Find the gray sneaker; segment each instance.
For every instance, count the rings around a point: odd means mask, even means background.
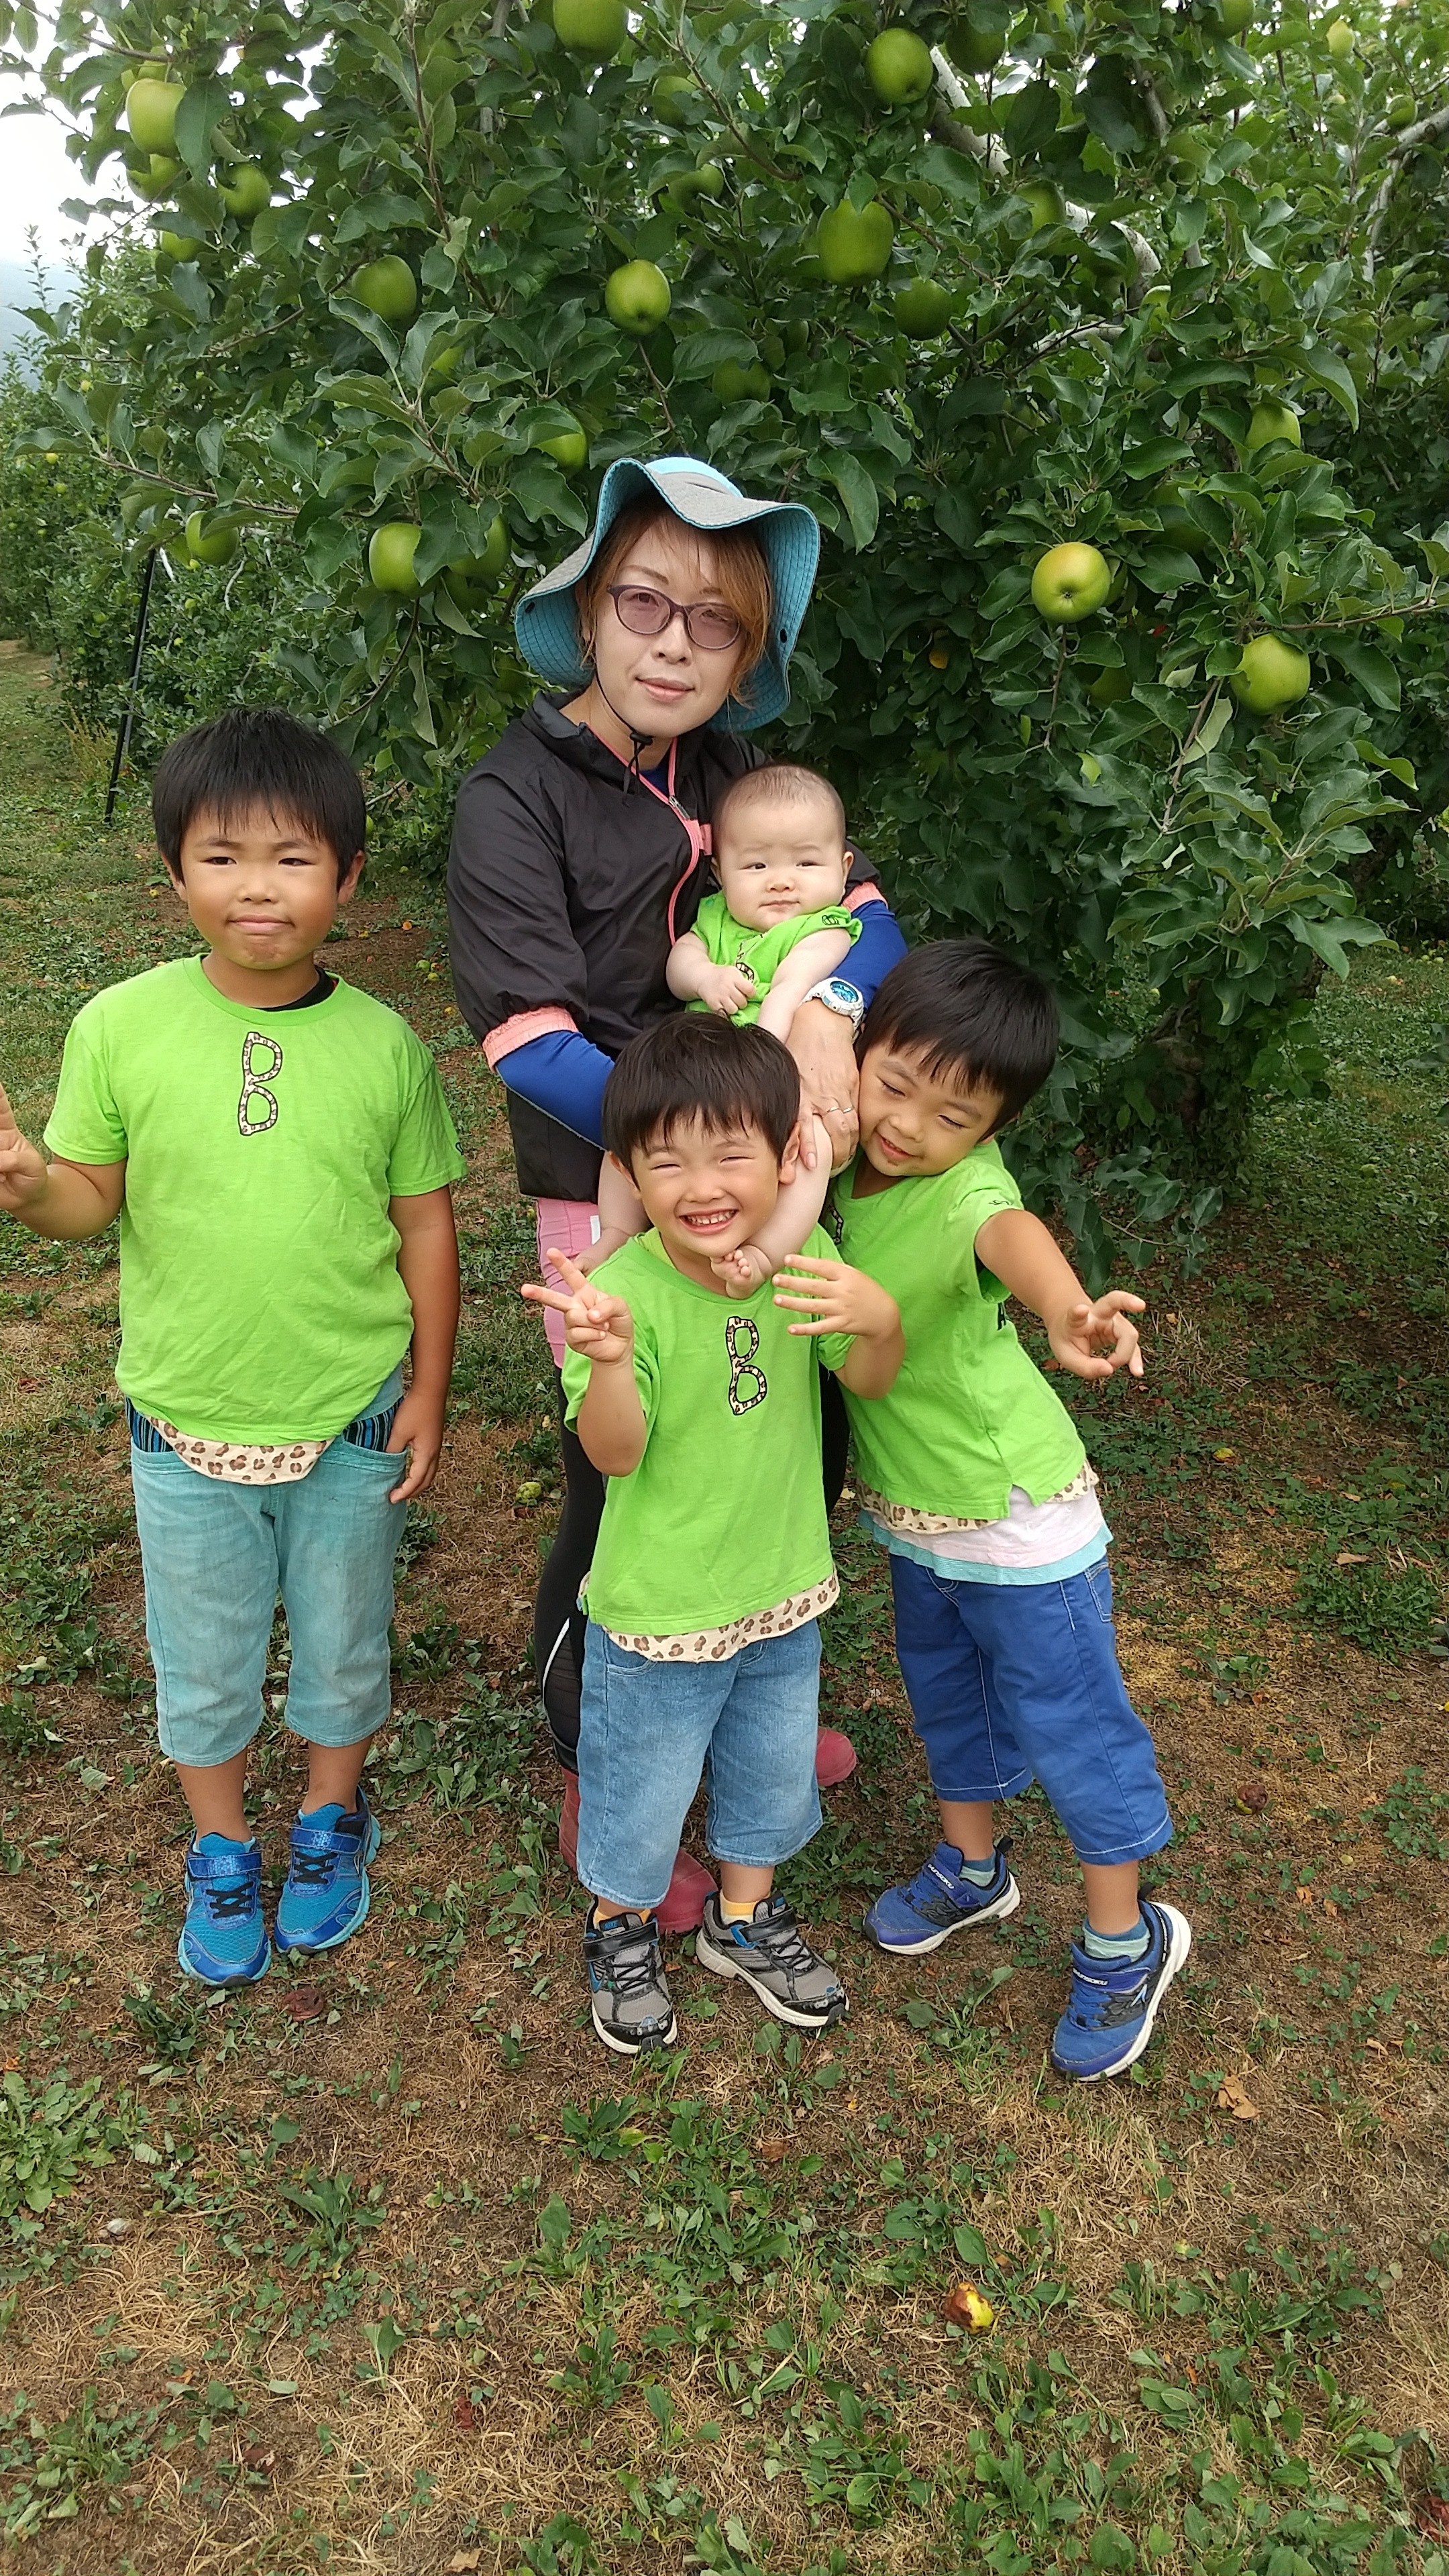
[[[837,2023],[849,2009],[845,1989],[829,1965],[814,1953],[801,1934],[787,1900],[775,1894],[758,1902],[750,1921],[725,1921],[717,1894],[711,1893],[705,1904],[703,1924],[696,1937],[696,1955],[701,1965],[722,1978],[743,1978],[774,2018],[799,2029],[822,2031]]]
[[[584,1947],[590,1983],[592,2020],[598,2037],[614,2052],[629,2055],[673,2045],[677,2034],[673,2004],[663,1969],[661,1944],[655,1921],[629,1911],[597,1924],[592,1907],[586,1921]]]

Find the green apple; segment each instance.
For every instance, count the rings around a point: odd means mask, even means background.
[[[347,292],[393,328],[410,321],[417,307],[418,293],[415,277],[408,263],[398,255],[388,254],[366,264],[352,276]]]
[[[1225,32],[1234,39],[1247,31],[1252,25],[1254,17],[1254,0],[1219,0],[1219,18]]]
[[[1243,454],[1248,455],[1275,441],[1284,441],[1296,448],[1301,447],[1302,437],[1299,416],[1291,407],[1275,399],[1264,398],[1258,401],[1252,413],[1249,427],[1243,446]]]
[[[553,0],[553,25],[559,42],[568,50],[599,64],[617,56],[628,33],[628,20],[624,0]]]
[[[877,97],[887,106],[916,105],[929,96],[936,74],[929,48],[921,38],[905,28],[892,27],[877,35],[867,49],[865,59],[867,74]]]
[[[558,433],[535,442],[538,451],[548,455],[567,473],[575,472],[587,465],[589,453],[589,441],[583,429],[576,426],[572,430]]]
[[[1075,624],[1096,612],[1105,603],[1113,580],[1110,566],[1097,548],[1083,543],[1067,542],[1050,549],[1039,561],[1032,576],[1031,597],[1040,614],[1053,624]]]
[[[192,235],[182,235],[169,228],[163,228],[159,233],[157,243],[157,255],[175,262],[183,262],[195,260],[203,246],[201,239]]]
[[[445,587],[455,604],[466,611],[485,604],[507,564],[509,552],[506,526],[500,514],[494,519],[489,529],[482,554],[448,567],[444,576]]]
[[[1266,633],[1251,640],[1245,648],[1238,669],[1230,675],[1231,685],[1240,703],[1251,713],[1264,716],[1276,714],[1305,697],[1311,685],[1312,674],[1309,654]]]
[[[815,236],[816,248],[826,280],[833,285],[848,285],[878,278],[888,265],[894,240],[894,222],[887,208],[875,198],[859,211],[846,199],[820,217]]]
[[[954,33],[951,40],[956,60],[960,67],[974,74],[982,74],[992,70],[1005,52],[1005,37],[974,26],[967,20]]]
[[[810,346],[810,326],[807,320],[798,317],[785,322],[783,336],[786,352],[792,355],[804,354]]]
[[[685,216],[699,198],[718,199],[724,191],[724,171],[715,163],[705,162],[693,170],[678,173],[669,180],[661,192],[660,202],[669,212]]]
[[[771,387],[769,374],[761,364],[745,364],[732,360],[724,360],[711,377],[711,389],[717,399],[728,405],[748,399],[763,401],[768,399]]]
[[[1065,206],[1060,191],[1049,181],[1037,181],[1021,188],[1017,193],[1030,214],[1032,232],[1060,225],[1065,221]]]
[[[1355,32],[1351,24],[1343,19],[1337,19],[1328,28],[1326,41],[1329,54],[1337,61],[1345,60],[1352,54],[1355,42]]]
[[[169,156],[151,154],[144,170],[127,170],[130,182],[136,193],[149,201],[155,202],[169,193],[180,172],[180,163]]]
[[[1391,130],[1400,131],[1416,121],[1418,111],[1414,98],[1402,93],[1390,98],[1386,113],[1386,120]]]
[[[691,110],[700,103],[700,94],[695,84],[685,76],[674,73],[663,73],[654,82],[650,97],[654,114],[664,123],[677,129],[689,124]]]
[[[185,543],[192,564],[210,567],[222,566],[232,560],[238,550],[239,536],[235,527],[223,527],[203,536],[203,512],[197,511],[188,518],[185,527]]]
[[[937,338],[945,329],[953,311],[953,299],[948,290],[932,278],[918,277],[894,296],[893,307],[897,326],[911,339]]]
[[[128,130],[133,140],[147,153],[170,154],[174,146],[177,109],[186,92],[182,85],[143,76],[134,83],[127,94],[124,113]]]
[[[398,521],[383,524],[374,531],[368,547],[368,572],[373,583],[380,591],[415,597],[420,587],[414,571],[414,558],[422,532],[417,523]]]
[[[620,329],[642,339],[666,320],[672,297],[667,277],[653,262],[637,258],[612,271],[605,284],[605,306],[609,317]]]
[[[271,203],[271,182],[265,170],[255,164],[242,164],[232,171],[229,178],[220,188],[221,197],[229,213],[239,220],[250,222]]]
[[[1130,675],[1123,665],[1104,667],[1088,688],[1086,694],[1092,703],[1104,708],[1130,697],[1133,685]]]

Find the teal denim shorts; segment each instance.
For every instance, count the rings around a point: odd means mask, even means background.
[[[307,1742],[340,1747],[368,1738],[388,1720],[391,1702],[389,1624],[392,1616],[394,1563],[408,1508],[387,1498],[406,1470],[404,1456],[337,1437],[304,1479],[284,1485],[232,1485],[199,1473],[168,1448],[154,1453],[132,1444],[131,1466],[145,1585],[146,1630],[155,1670],[159,1743],[170,1760],[203,1768],[224,1763],[248,1746],[261,1724],[268,1644],[279,1593],[286,1613],[292,1653],[284,1722]],[[397,1403],[401,1378],[389,1380],[367,1415]]]

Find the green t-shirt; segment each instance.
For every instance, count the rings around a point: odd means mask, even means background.
[[[860,1482],[892,1502],[945,1518],[980,1519],[1005,1517],[1014,1485],[1038,1503],[1060,1492],[1079,1470],[1086,1454],[1072,1419],[1023,1348],[1003,1309],[1007,1290],[976,1261],[975,1238],[988,1219],[1023,1202],[994,1142],[986,1141],[943,1175],[903,1180],[858,1201],[852,1195],[859,1159],[836,1183],[842,1258],[886,1287],[900,1307],[907,1356],[891,1390],[866,1404],[846,1394]]]
[[[729,913],[723,894],[717,893],[704,899],[693,927],[705,946],[712,964],[732,966],[751,974],[755,997],[732,1016],[736,1025],[754,1024],[782,962],[803,939],[823,929],[847,930],[853,946],[862,928],[857,916],[843,907],[829,907],[791,918],[763,932],[741,924]],[[686,1007],[705,1011],[709,1006],[698,999]]]
[[[769,1281],[748,1297],[718,1294],[676,1271],[656,1231],[633,1238],[597,1268],[593,1280],[628,1302],[635,1325],[635,1374],[648,1431],[644,1453],[630,1476],[609,1479],[601,1530],[587,1584],[588,1614],[615,1633],[666,1636],[719,1627],[789,1599],[828,1578],[832,1564],[821,1471],[818,1359],[837,1370],[849,1355],[851,1336],[791,1337],[792,1311],[778,1307]],[[563,1371],[569,1423],[575,1422],[591,1375],[588,1360],[569,1350]],[[817,1227],[804,1249],[821,1257],[833,1258],[833,1246]]]
[[[165,964],[96,995],[71,1024],[46,1142],[57,1156],[92,1165],[127,1161],[120,1225],[121,1340],[116,1379],[135,1407],[197,1438],[277,1442],[334,1437],[377,1392],[408,1347],[413,1323],[388,1199],[422,1194],[460,1178],[464,1167],[430,1052],[396,1013],[341,981],[324,1001],[297,1011],[261,1012],[220,995],[196,958]]]

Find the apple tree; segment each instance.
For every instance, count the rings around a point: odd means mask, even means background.
[[[531,694],[510,629],[517,591],[584,530],[601,468],[636,451],[704,453],[748,487],[807,499],[827,531],[821,578],[782,735],[836,776],[914,937],[980,928],[1048,969],[1064,997],[1069,1047],[1028,1147],[1029,1179],[1100,1256],[1103,1224],[1198,1223],[1212,1208],[1254,1095],[1314,1084],[1310,997],[1376,929],[1375,888],[1407,882],[1445,785],[1443,615],[1449,559],[1430,472],[1394,477],[1392,418],[1441,416],[1446,303],[1432,242],[1449,116],[1446,0],[1312,15],[1285,0],[1149,0],[718,0],[718,5],[430,0],[223,1],[63,0],[41,82],[74,123],[78,167],[116,223],[154,243],[150,288],[111,326],[51,323],[42,441],[105,465],[131,546],[264,555],[302,618],[284,651],[293,692],[366,760],[376,792],[439,797]]]

